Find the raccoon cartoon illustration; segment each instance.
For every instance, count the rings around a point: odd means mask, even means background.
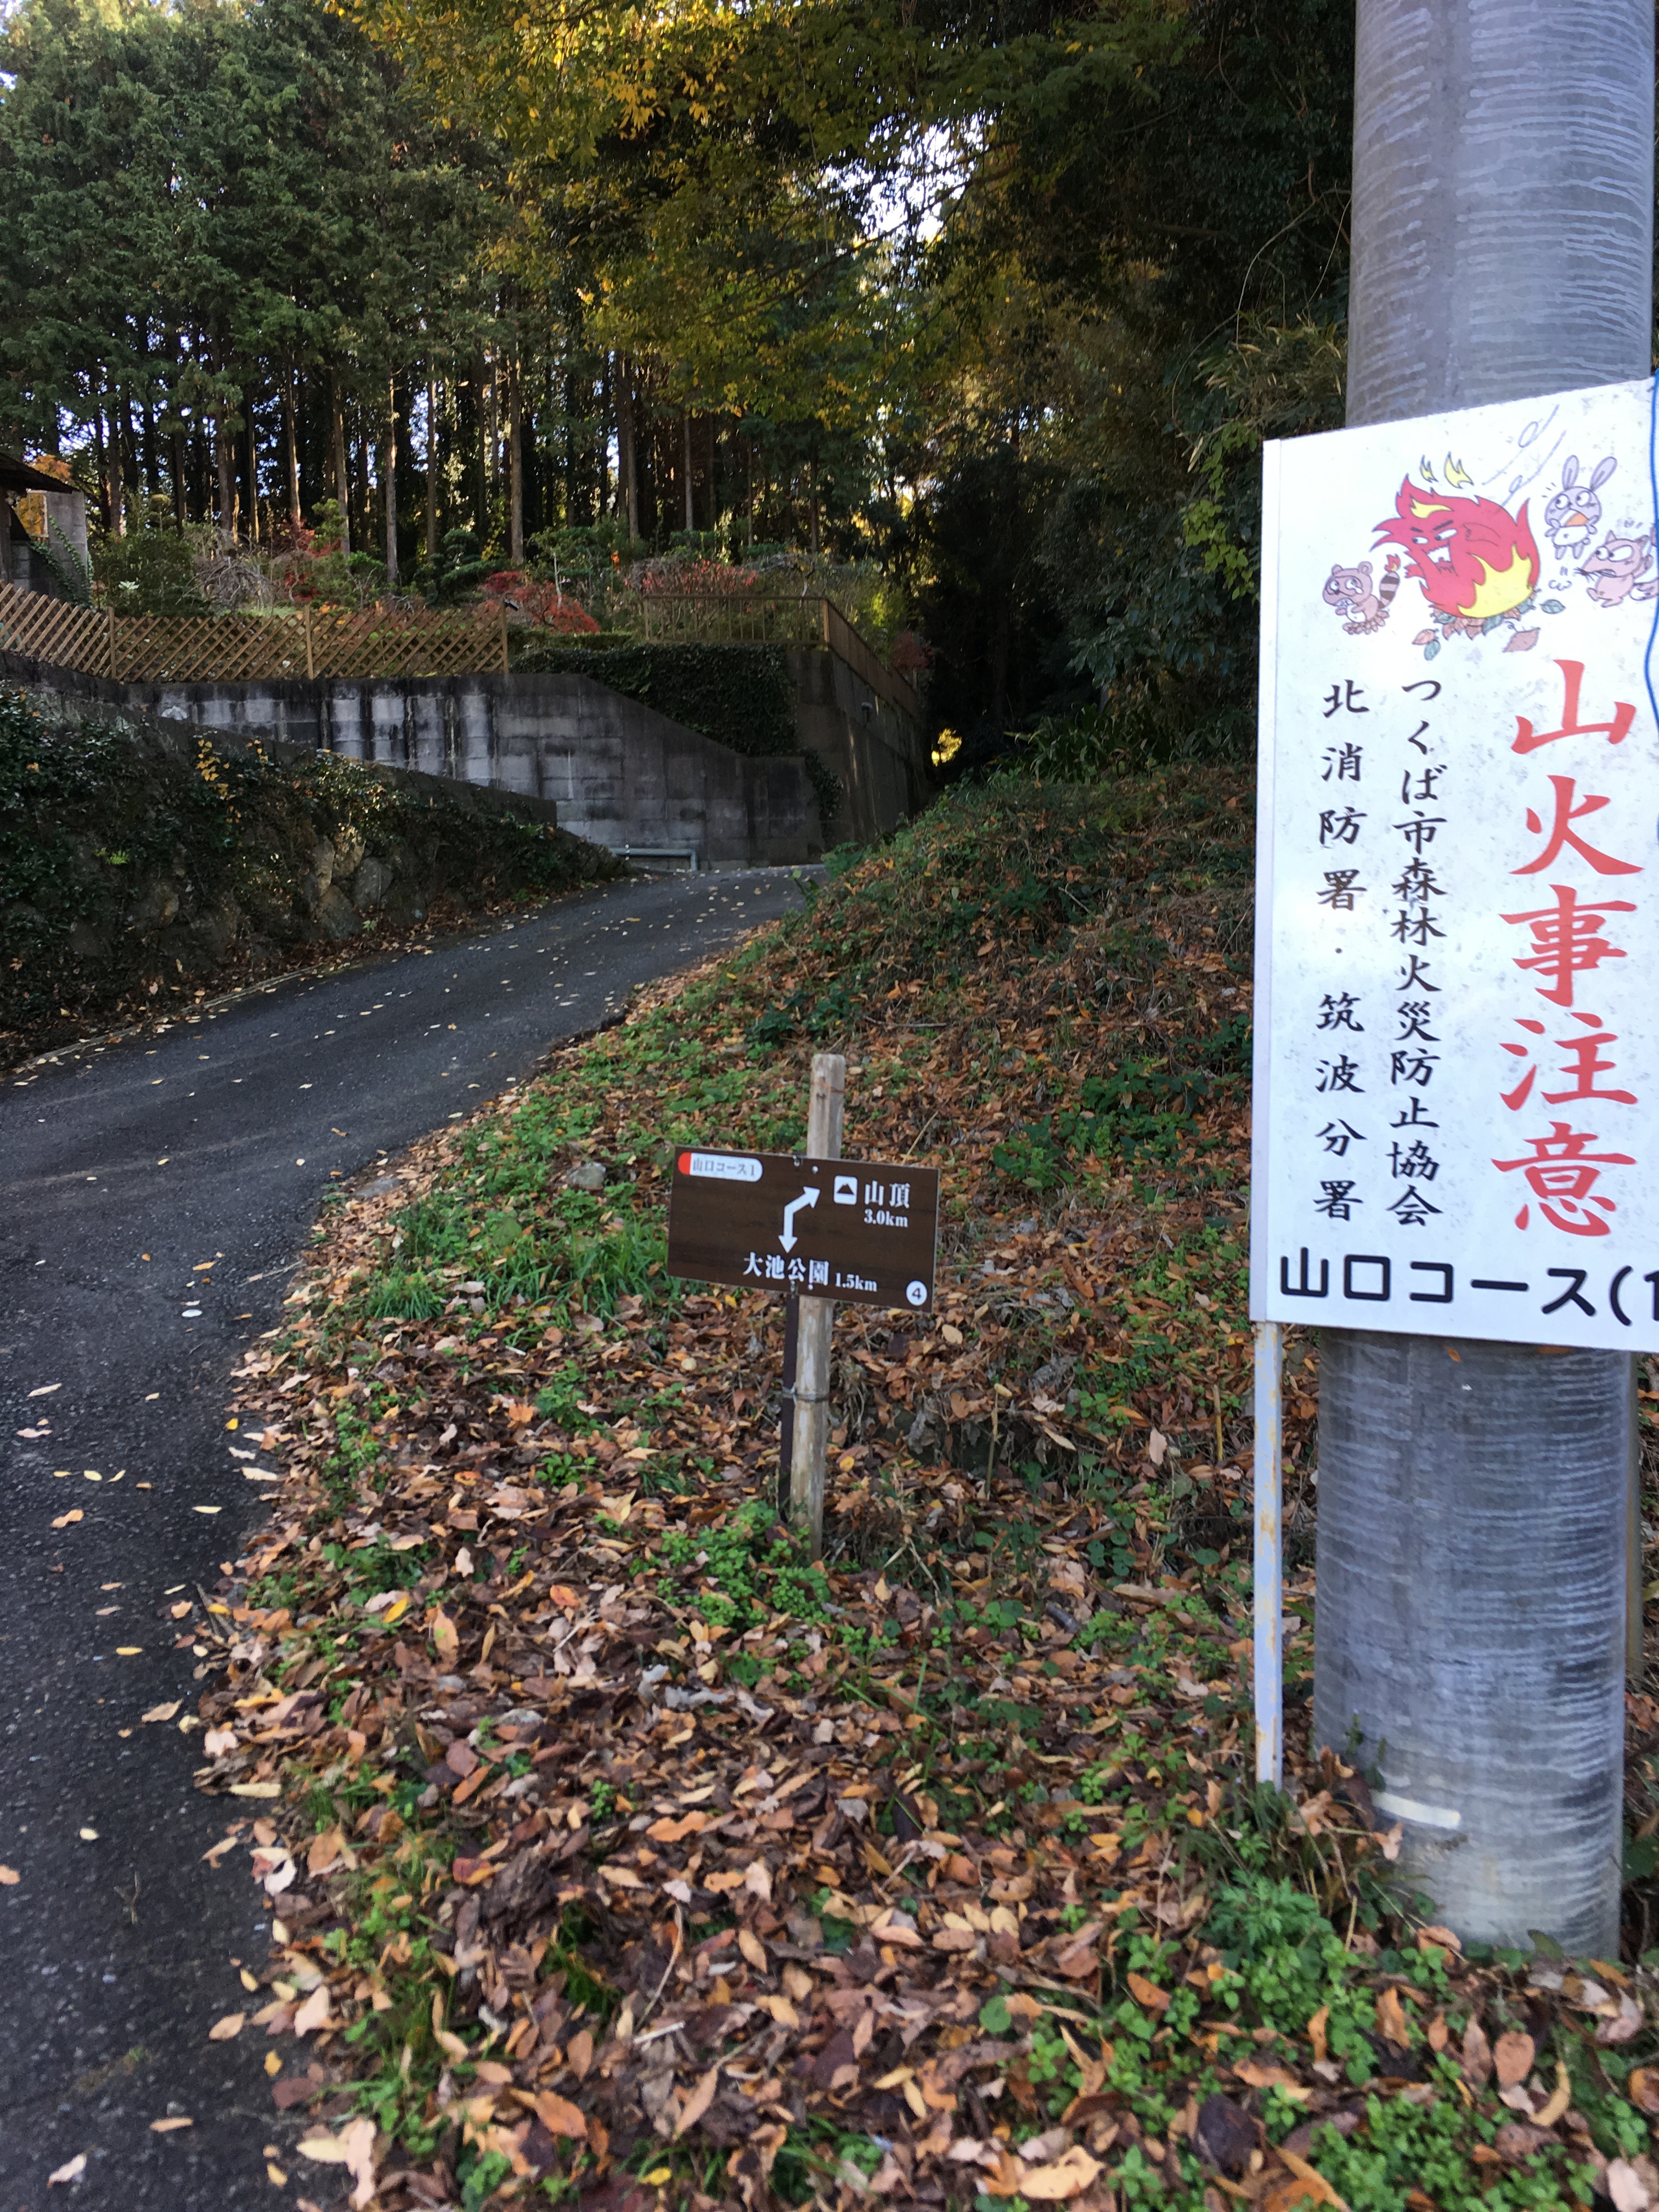
[[[1589,594],[1593,602],[1606,608],[1622,605],[1626,599],[1650,600],[1659,592],[1659,577],[1638,581],[1653,558],[1654,539],[1652,532],[1632,537],[1620,537],[1609,532],[1601,546],[1583,563],[1580,574],[1592,580]]]
[[[1334,564],[1322,592],[1322,600],[1343,617],[1345,631],[1351,635],[1368,635],[1380,629],[1386,622],[1401,583],[1401,565],[1399,555],[1389,555],[1382,578],[1374,586],[1372,563],[1367,560],[1351,568]]]

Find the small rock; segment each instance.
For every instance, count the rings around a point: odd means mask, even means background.
[[[337,886],[331,886],[319,901],[315,915],[325,936],[337,940],[354,935],[360,931],[362,925],[356,909]]]
[[[607,1178],[607,1170],[602,1163],[596,1161],[582,1162],[569,1170],[562,1179],[565,1188],[596,1193],[604,1187]]]
[[[392,871],[382,861],[371,856],[362,860],[354,875],[351,893],[353,902],[359,911],[369,911],[380,904],[392,880]]]
[[[85,920],[77,918],[71,925],[69,935],[70,951],[74,957],[83,959],[106,959],[111,948],[104,933]]]

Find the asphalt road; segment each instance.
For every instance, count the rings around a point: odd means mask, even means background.
[[[319,981],[299,976],[256,991],[158,1036],[82,1050],[0,1079],[0,2212],[216,2212],[344,2196],[344,2176],[292,2156],[299,2124],[274,2111],[259,2031],[214,2045],[207,2029],[224,2014],[252,2008],[234,1962],[263,1960],[269,1936],[244,1850],[205,1864],[234,1808],[191,1788],[201,1741],[138,1716],[175,1698],[194,1711],[196,1655],[176,1640],[168,1607],[235,1557],[259,1510],[225,1428],[229,1372],[249,1340],[271,1327],[324,1191],[487,1098],[559,1038],[592,1029],[624,1004],[629,986],[667,973],[799,902],[791,875],[759,870],[634,881],[576,896],[510,925]],[[84,2153],[80,2178],[48,2191],[48,2176]]]

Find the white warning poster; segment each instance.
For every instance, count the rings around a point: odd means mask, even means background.
[[[1257,1319],[1635,1350],[1659,1343],[1659,747],[1649,666],[1659,599],[1652,452],[1653,387],[1642,381],[1273,444],[1265,451],[1251,1309]]]

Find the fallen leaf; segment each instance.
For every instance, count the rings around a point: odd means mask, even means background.
[[[1492,2053],[1497,2079],[1500,2087],[1510,2087],[1522,2083],[1533,2069],[1536,2054],[1535,2042],[1530,2035],[1520,2031],[1510,2030],[1500,2036]]]
[[[330,1988],[325,1981],[319,1983],[295,2013],[292,2025],[292,2033],[299,2036],[319,2031],[331,2023]]]
[[[175,2116],[155,2120],[150,2123],[150,2130],[161,2135],[193,2127],[193,2118],[185,2116]]]
[[[1472,2087],[1482,2087],[1491,2075],[1492,2066],[1492,2055],[1488,2040],[1477,2018],[1472,2015],[1466,2026],[1462,2044],[1462,2069],[1465,2079]]]
[[[1446,1949],[1455,1954],[1462,1954],[1462,1942],[1452,1930],[1442,1925],[1430,1923],[1418,1929],[1417,1939],[1419,1948],[1425,1949],[1432,1946]]]
[[[1312,2091],[1297,2081],[1297,2077],[1283,2067],[1254,2061],[1247,2061],[1235,2065],[1232,2070],[1239,2079],[1255,2087],[1277,2087],[1284,2094],[1294,2101],[1307,2101],[1312,2095]]]
[[[1618,2212],[1646,2212],[1650,2202],[1650,2194],[1635,2166],[1625,2159],[1620,2158],[1609,2161],[1601,2178],[1602,2188]]]
[[[207,1757],[215,1758],[234,1752],[238,1741],[234,1729],[228,1727],[220,1727],[209,1729],[204,1735],[203,1748]]]
[[[552,2136],[579,2142],[586,2140],[588,2127],[584,2114],[573,2104],[551,2092],[540,2092],[530,2100],[538,2119]]]
[[[1042,2202],[1060,2202],[1079,2195],[1091,2186],[1103,2168],[1082,2146],[1073,2144],[1058,2160],[1027,2168],[1020,2182],[1018,2193],[1030,2200]]]
[[[1626,2093],[1632,2103],[1650,2117],[1659,2116],[1659,2069],[1639,2067],[1632,2071],[1626,2082]]]
[[[1602,2019],[1595,2030],[1595,2043],[1604,2047],[1624,2043],[1634,2038],[1644,2026],[1644,2014],[1642,2008],[1627,1990],[1620,1990],[1618,1996],[1618,2008],[1615,2016]]]
[[[0,1865],[0,1886],[8,1887],[15,1886],[20,1883],[22,1878],[19,1871],[5,1865]]]
[[[182,1704],[182,1699],[176,1699],[170,1702],[152,1706],[141,1714],[141,1721],[145,1723],[170,1722],[178,1713]]]
[[[1258,2148],[1258,2124],[1247,2111],[1218,2091],[1206,2097],[1195,2116],[1192,2137],[1201,2156],[1224,2174],[1237,2178],[1246,2171],[1250,2156]]]
[[[1306,2030],[1313,2051],[1316,2063],[1323,2062],[1327,2055],[1327,2032],[1328,2022],[1328,2005],[1321,2007],[1309,2020]]]
[[[1545,2105],[1535,2115],[1535,2124],[1545,2129],[1553,2128],[1563,2117],[1571,2100],[1571,2081],[1565,2063],[1558,2060],[1555,2087]]]
[[[273,1781],[232,1784],[228,1793],[238,1796],[259,1799],[273,1799],[282,1796],[282,1784]]]
[[[52,1519],[51,1525],[54,1529],[60,1530],[74,1523],[81,1522],[84,1518],[82,1509],[70,1509],[63,1515]]]
[[[1289,2170],[1288,2175],[1275,2179],[1260,2199],[1261,2212],[1290,2212],[1297,2205],[1330,2204],[1347,2212],[1345,2200],[1306,2160],[1280,2146],[1277,2154]]]
[[[338,1863],[347,1872],[353,1870],[357,1863],[356,1856],[347,1844],[342,1828],[337,1825],[313,1837],[307,1855],[307,1868],[309,1875],[316,1877]]]
[[[47,2176],[47,2185],[72,2183],[85,2172],[88,2163],[88,2154],[84,2152],[76,2154]]]
[[[1402,2050],[1409,2045],[1410,2033],[1398,1992],[1394,1987],[1385,1987],[1377,1996],[1375,2008],[1377,2032],[1383,2038]]]
[[[209,2039],[217,2042],[228,2041],[239,2035],[245,2025],[246,2015],[240,2011],[222,2016],[209,2031]]]
[[[1159,2012],[1167,2008],[1170,2001],[1169,1994],[1137,1972],[1132,1972],[1126,1978],[1131,1992],[1141,2005]]]
[[[453,1667],[459,1656],[459,1635],[453,1622],[440,1607],[434,1609],[428,1624],[433,1643],[445,1666]]]
[[[713,2102],[717,2087],[720,2069],[717,2063],[703,2075],[692,2090],[679,2114],[673,2132],[677,2140],[704,2117]]]
[[[373,2119],[364,2117],[351,2120],[337,2136],[320,2131],[302,2138],[297,2148],[301,2155],[314,2163],[345,2166],[353,2176],[355,2185],[350,2202],[360,2211],[369,2204],[374,2194],[374,2152],[376,2129]]]

